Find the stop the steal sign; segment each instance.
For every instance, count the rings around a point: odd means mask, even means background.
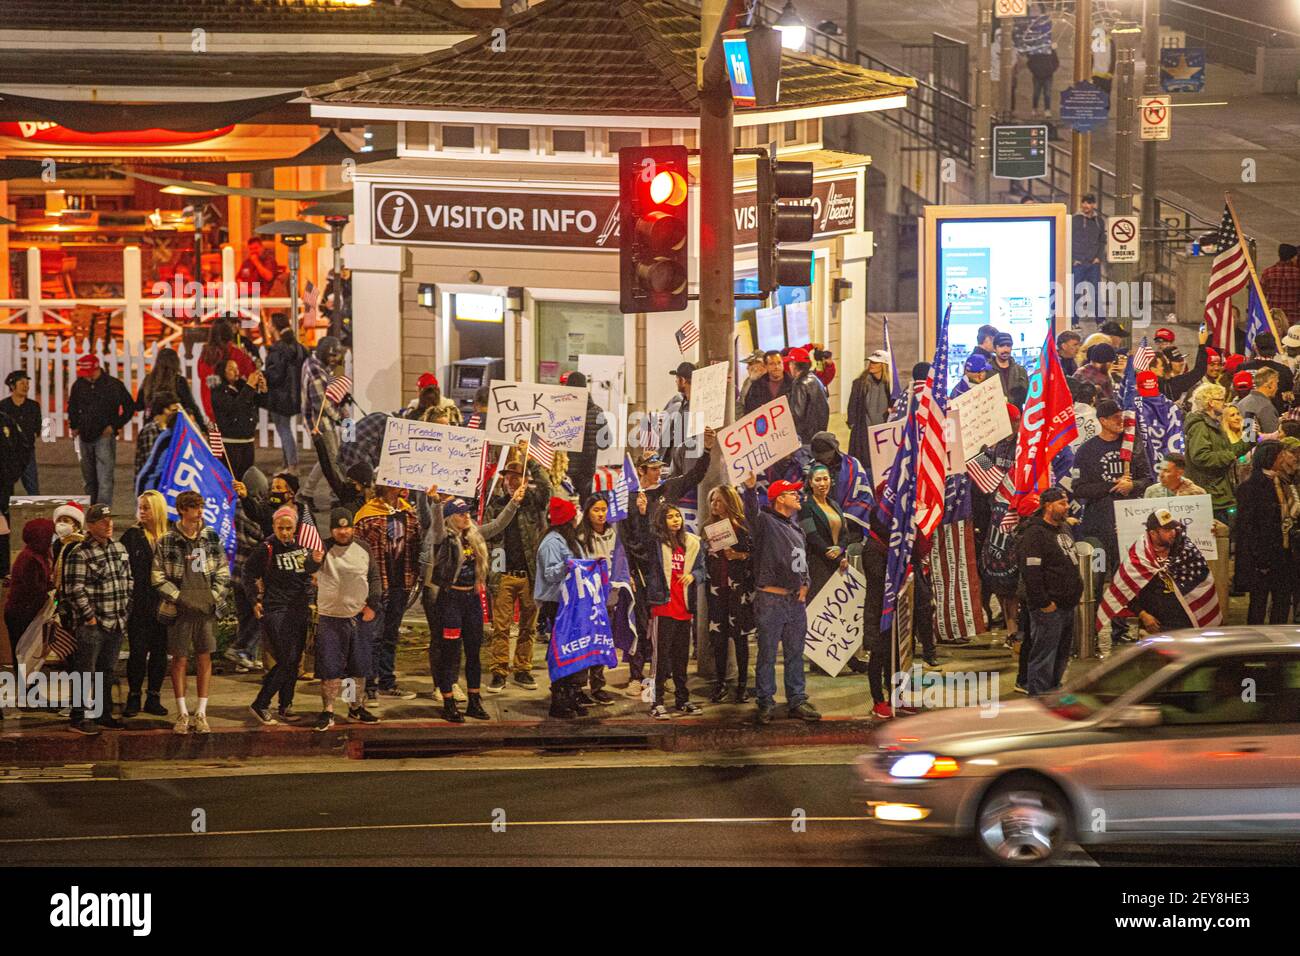
[[[728,482],[733,485],[740,485],[752,474],[756,474],[797,450],[800,444],[787,396],[777,398],[718,433]]]

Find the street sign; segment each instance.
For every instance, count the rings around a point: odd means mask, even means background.
[[[1141,141],[1168,141],[1171,137],[1171,97],[1167,95],[1151,95],[1142,97],[1139,103],[1140,137]]]
[[[1047,173],[1047,147],[1048,127],[1044,125],[1007,125],[993,127],[993,176],[997,178],[1016,179],[1032,179],[1045,177]]]
[[[1028,15],[1028,0],[996,0],[995,14],[998,18],[1019,17],[1024,17]]]
[[[1060,118],[1066,125],[1079,132],[1089,132],[1105,124],[1109,113],[1109,96],[1105,91],[1087,81],[1082,81],[1071,85],[1060,93]]]
[[[1138,261],[1140,248],[1139,231],[1140,216],[1112,216],[1108,219],[1107,256],[1107,263],[1129,263]]]
[[[1164,93],[1187,92],[1200,92],[1204,89],[1206,56],[1204,48],[1169,48],[1161,50],[1161,87]]]

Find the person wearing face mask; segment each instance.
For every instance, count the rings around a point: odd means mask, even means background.
[[[263,669],[260,658],[261,626],[253,613],[252,602],[248,601],[244,587],[244,573],[253,551],[261,546],[266,534],[262,526],[249,512],[249,502],[265,502],[270,487],[265,476],[257,467],[246,470],[242,481],[234,481],[234,488],[237,496],[234,521],[236,536],[236,550],[231,572],[231,583],[234,599],[237,623],[236,637],[224,651],[225,659],[234,663],[236,673],[246,673]]]
[[[15,559],[5,597],[4,616],[14,660],[18,660],[17,645],[31,623],[45,608],[53,582],[53,562],[51,547],[54,536],[54,523],[45,517],[29,520],[23,527],[22,536],[25,546]]]
[[[374,621],[368,623],[374,655],[374,674],[367,679],[367,700],[386,698],[404,700],[414,699],[414,692],[398,688],[395,672],[396,652],[401,621],[412,594],[420,579],[420,526],[416,514],[397,487],[379,484],[375,495],[355,515],[355,538],[370,552],[371,558],[379,565],[383,594],[382,608]]]
[[[55,535],[52,554],[54,561],[58,562],[65,547],[76,544],[83,540],[84,510],[78,503],[69,502],[56,508],[53,512],[52,517],[54,524]]]

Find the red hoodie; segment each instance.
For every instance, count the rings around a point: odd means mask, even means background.
[[[25,523],[22,533],[25,546],[15,560],[11,570],[11,578],[4,609],[6,615],[12,615],[29,622],[44,607],[52,587],[51,543],[54,536],[54,522],[46,518],[37,518]]]

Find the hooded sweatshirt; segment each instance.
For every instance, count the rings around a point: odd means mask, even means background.
[[[282,609],[297,606],[306,611],[308,605],[311,576],[320,566],[311,556],[309,551],[293,541],[286,544],[273,535],[252,551],[244,570],[244,587],[250,606],[262,600],[264,610]],[[257,588],[258,580],[264,580],[265,596],[259,599]]]
[[[22,531],[22,536],[25,546],[15,560],[11,572],[11,578],[4,609],[6,614],[31,619],[45,606],[52,584],[52,559],[50,553],[54,530],[54,522],[46,518],[38,518],[27,522]],[[21,635],[13,635],[14,641]]]
[[[382,590],[379,570],[364,547],[354,540],[344,547],[330,538],[317,579],[318,590],[317,605],[319,614],[324,617],[349,619],[357,616],[366,605],[378,611],[382,601]]]

